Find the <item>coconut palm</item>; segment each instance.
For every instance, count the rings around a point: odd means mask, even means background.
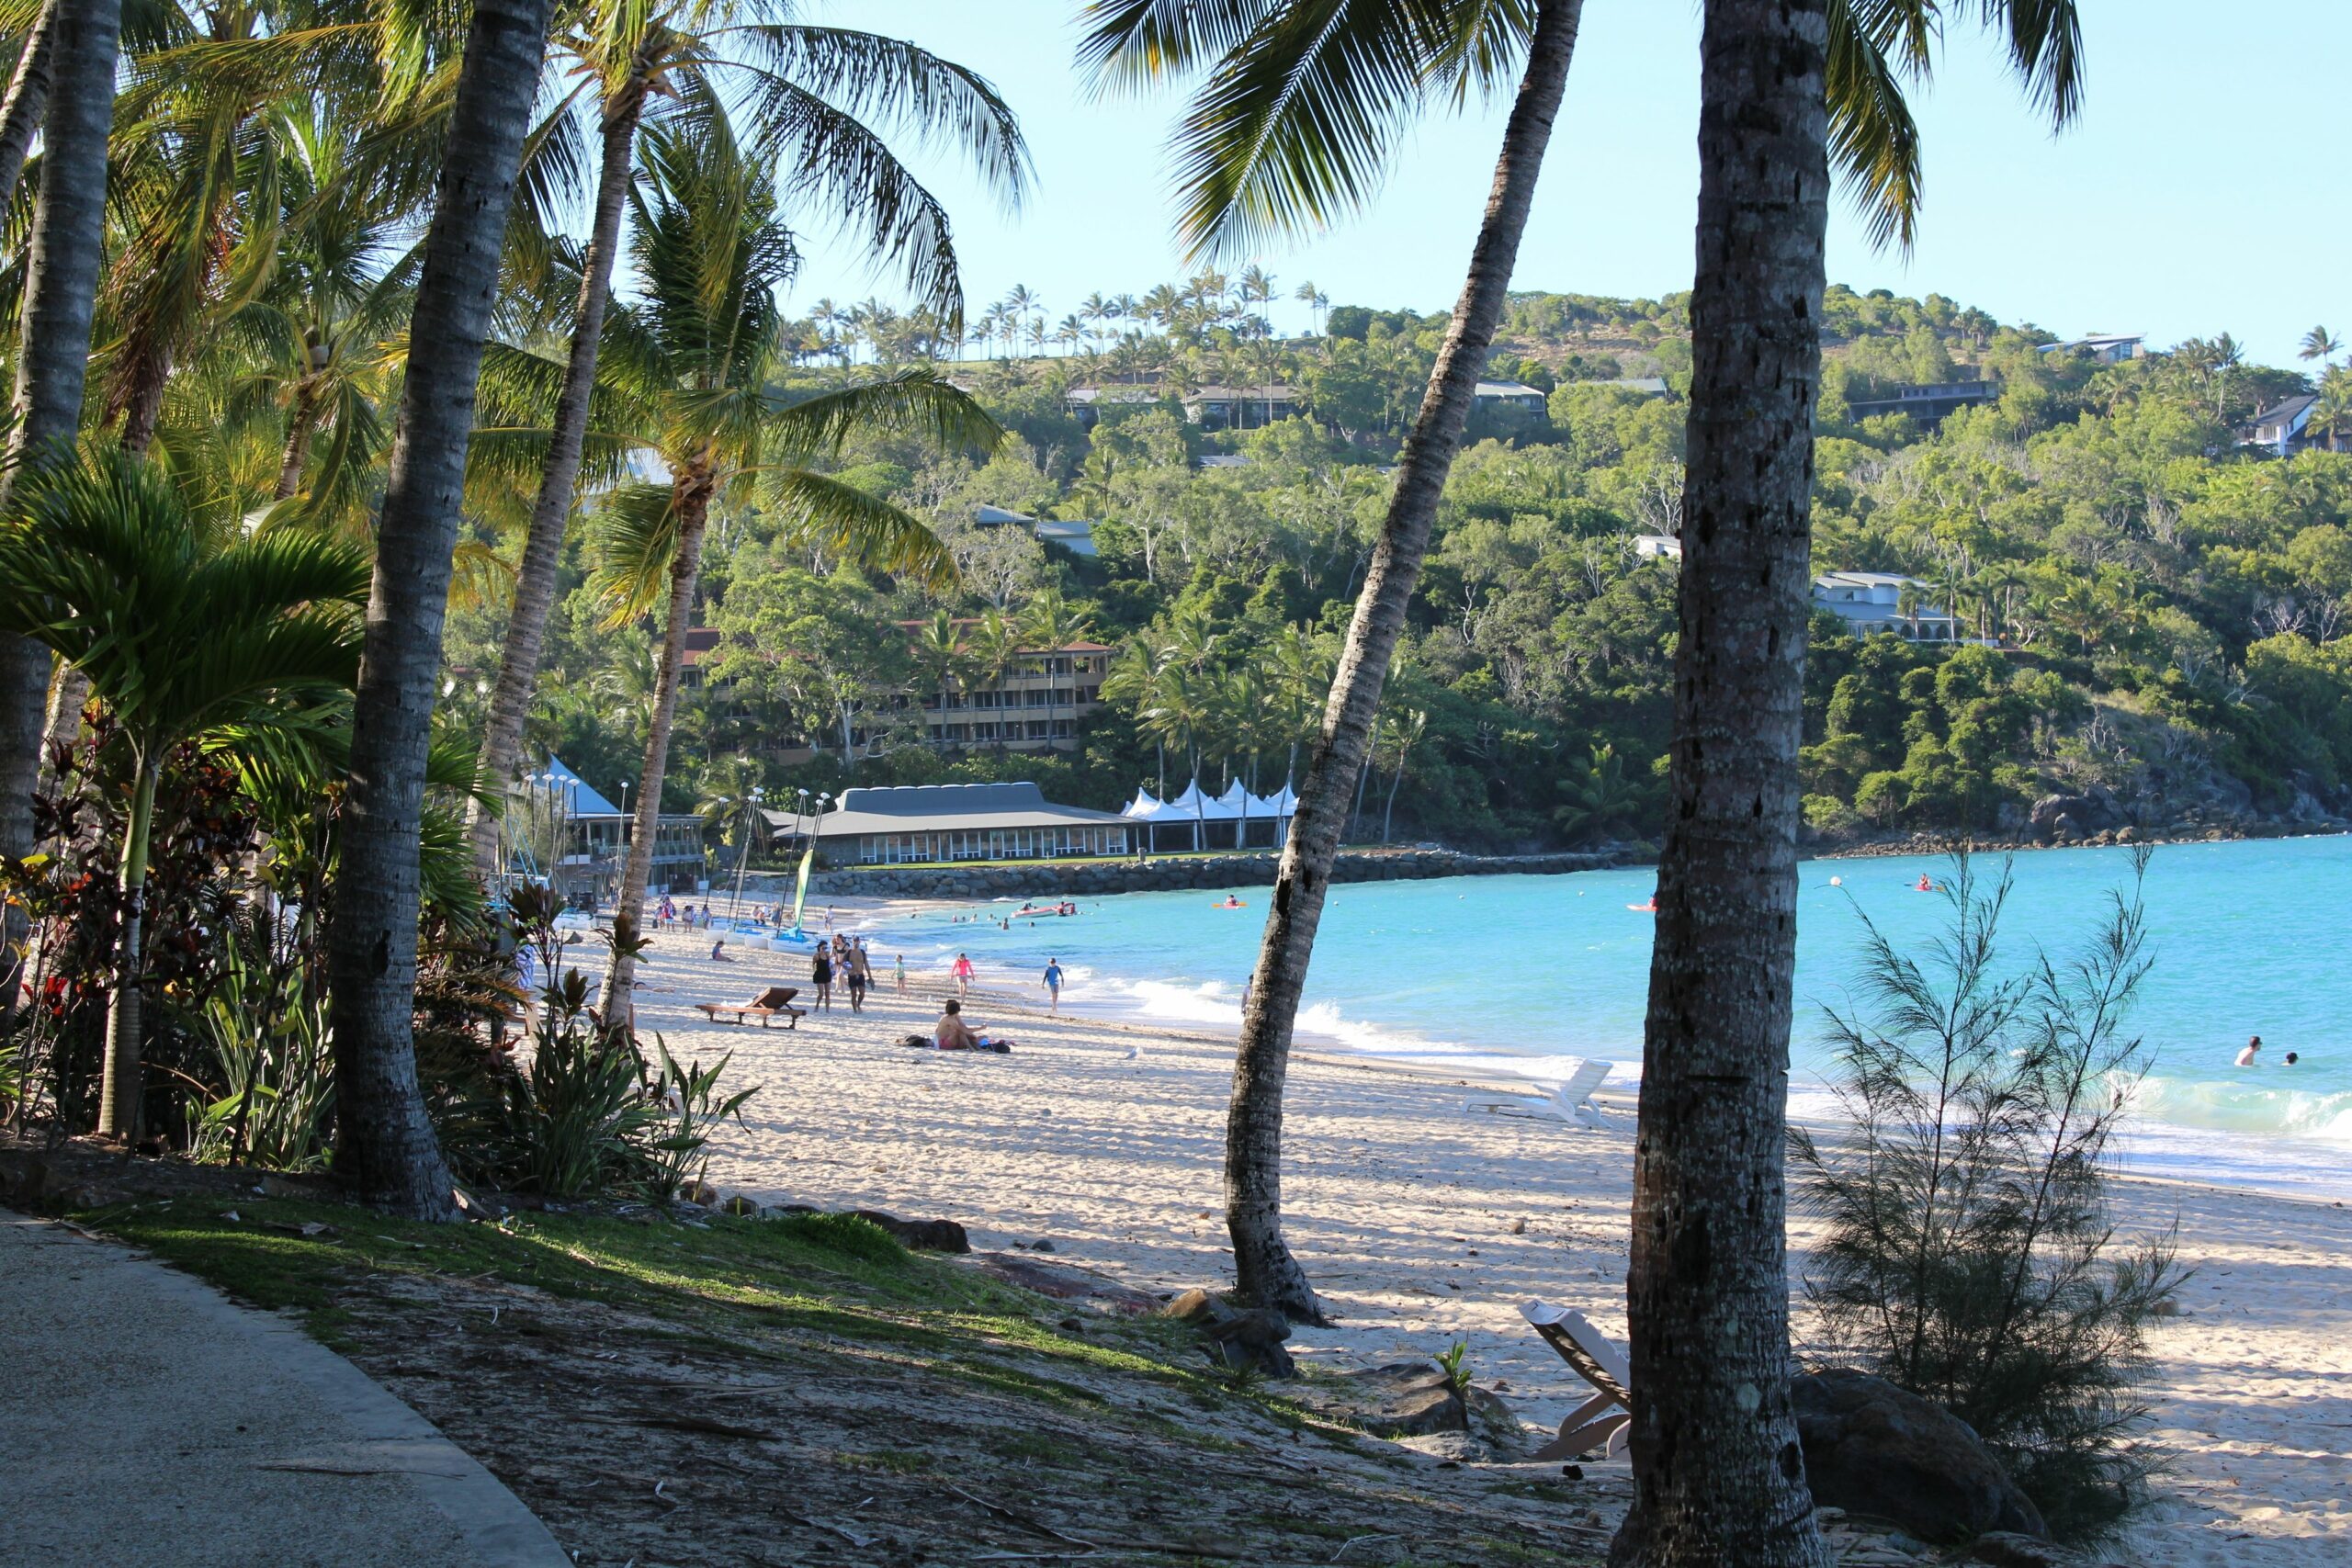
[[[133,787],[119,860],[122,914],[108,1012],[98,1132],[125,1140],[136,1135],[140,1104],[144,891],[156,788],[164,760],[175,747],[228,726],[263,722],[281,705],[348,689],[357,671],[360,605],[369,582],[367,558],[352,545],[298,529],[215,537],[191,517],[175,487],[150,464],[113,453],[82,464],[50,466],[19,483],[17,517],[0,529],[0,627],[30,639],[78,671],[113,717],[130,754]]]
[[[1925,71],[1937,17],[1926,0],[1706,0],[1701,87],[1701,179],[1669,786],[1645,1039],[1628,1292],[1632,1379],[1643,1391],[1631,1432],[1636,1496],[1610,1554],[1617,1563],[1814,1565],[1829,1562],[1804,1481],[1789,1385],[1783,1138],[1793,966],[1804,643],[1810,607],[1809,516],[1826,228],[1833,157],[1906,209],[1917,197],[1916,135],[1858,140],[1855,126],[1910,130],[1907,113],[1854,117],[1848,100],[1875,81],[1864,102],[1899,101],[1902,77]],[[2069,0],[1984,5],[2034,99],[2063,123],[2078,102],[2078,34]],[[1883,72],[1856,72],[1858,53],[1888,62]],[[1887,237],[1907,237],[1907,220],[1881,228]]]
[[[1053,713],[1058,705],[1057,680],[1057,666],[1069,646],[1091,637],[1093,627],[1085,614],[1071,607],[1057,589],[1048,589],[1034,597],[1021,616],[1020,627],[1022,634],[1044,658],[1048,691],[1048,729]]]
[[[45,116],[51,85],[55,36],[62,0],[45,0],[19,41],[17,62],[4,97],[0,97],[0,207],[11,202],[30,145]]]
[[[2322,361],[2324,366],[2332,367],[2334,355],[2343,350],[2343,343],[2336,339],[2324,325],[2318,325],[2307,332],[2301,341],[2298,356],[2307,361],[2316,359]]]
[[[447,120],[436,199],[426,234],[392,456],[378,525],[376,568],[351,732],[351,781],[341,820],[343,868],[328,938],[339,1136],[336,1174],[365,1199],[409,1217],[448,1221],[457,1215],[450,1181],[418,1088],[413,1050],[413,998],[421,891],[418,847],[460,494],[482,348],[490,331],[500,257],[537,87],[548,0],[476,0]]]
[[[1308,1322],[1322,1316],[1308,1281],[1281,1237],[1279,1167],[1282,1094],[1292,1030],[1329,874],[1432,523],[1496,329],[1573,51],[1580,0],[1207,0],[1178,9],[1152,0],[1091,0],[1080,54],[1100,85],[1137,85],[1207,73],[1178,130],[1179,240],[1193,252],[1241,251],[1323,225],[1365,200],[1394,148],[1426,108],[1512,87],[1514,99],[1469,273],[1400,457],[1391,501],[1309,758],[1244,1022],[1227,1149],[1227,1218],[1242,1293]],[[1839,159],[1883,232],[1905,237],[1917,190],[1917,139],[1898,88],[1903,69],[1922,70],[1933,35],[1928,0],[1839,0],[1833,40]],[[2073,9],[2069,0],[2034,0],[2015,14],[2036,22]],[[1997,0],[1984,13],[2006,17],[2013,7]]]
[[[1311,280],[1301,285],[1294,293],[1294,299],[1307,306],[1314,323],[1316,334],[1319,337],[1322,333],[1324,319],[1329,304],[1329,296],[1318,289]]]
[[[1142,714],[1160,706],[1168,678],[1177,667],[1162,651],[1156,651],[1141,640],[1125,644],[1112,662],[1099,693],[1103,701],[1125,704],[1137,716],[1139,727]],[[1155,741],[1157,792],[1163,799],[1167,794],[1165,770],[1166,743],[1163,736],[1146,728]]]
[[[918,662],[936,678],[939,720],[944,742],[949,722],[949,700],[951,690],[957,686],[967,663],[962,628],[951,612],[943,608],[918,627],[914,639],[914,650]]]
[[[796,262],[768,163],[740,144],[723,113],[696,112],[648,130],[643,141],[648,180],[633,193],[632,250],[639,297],[616,305],[608,318],[601,378],[611,397],[614,439],[668,481],[632,480],[614,487],[597,513],[591,541],[598,589],[612,624],[624,624],[661,608],[662,654],[616,928],[631,938],[650,872],[687,633],[695,603],[703,543],[713,506],[758,501],[788,532],[822,539],[878,567],[940,583],[953,575],[948,553],[926,529],[898,509],[813,469],[855,432],[917,434],[956,446],[991,444],[999,432],[970,400],[927,370],[911,370],[795,402],[771,387],[786,352],[778,295]],[[627,1018],[634,969],[632,942],[619,942],[605,993],[608,1018]]]
[[[562,35],[562,44],[594,83],[602,148],[592,231],[582,262],[571,346],[522,557],[481,753],[483,769],[502,779],[514,769],[543,649],[565,528],[579,479],[601,337],[626,196],[635,171],[635,140],[649,101],[719,75],[744,98],[761,153],[792,169],[791,192],[862,235],[873,258],[898,263],[917,296],[950,331],[961,331],[961,277],[945,212],[899,159],[884,132],[895,129],[955,143],[1007,206],[1017,205],[1026,183],[1026,154],[1012,113],[984,79],[910,43],[860,31],[792,22],[792,0],[677,0],[649,6],[635,0],[587,0]],[[477,858],[494,857],[495,825],[485,818],[475,827]],[[869,309],[865,331],[880,354],[885,337]],[[827,300],[819,320],[830,332],[842,319]]]
[[[0,518],[11,515],[17,479],[34,460],[57,460],[78,428],[85,391],[93,310],[105,244],[107,150],[113,118],[120,0],[84,0],[60,9],[51,47],[49,99],[43,127],[45,148],[27,250],[10,427],[0,466]],[[35,851],[31,796],[40,757],[51,660],[49,651],[29,638],[0,632],[0,853],[20,859]],[[22,912],[11,905],[0,922],[0,1010],[12,1018],[17,1002],[23,930]]]

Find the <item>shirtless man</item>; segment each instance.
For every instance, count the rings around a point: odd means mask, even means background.
[[[961,1003],[952,998],[944,1003],[944,1012],[935,1029],[934,1039],[940,1050],[982,1050],[994,1048],[984,1038],[974,1032],[961,1015]]]
[[[2254,1035],[2236,1056],[2234,1065],[2238,1067],[2245,1068],[2255,1066],[2258,1054],[2263,1045],[2259,1035]]]

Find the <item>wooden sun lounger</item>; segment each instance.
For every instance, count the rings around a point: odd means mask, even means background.
[[[1480,1092],[1464,1099],[1464,1112],[1479,1111],[1561,1121],[1597,1129],[1604,1124],[1601,1114],[1589,1097],[1605,1080],[1614,1066],[1610,1062],[1587,1060],[1558,1088],[1533,1087],[1537,1092]]]
[[[787,1029],[794,1028],[806,1012],[789,1004],[797,992],[796,987],[772,987],[749,1002],[741,1004],[703,1002],[693,1004],[715,1023],[722,1016],[731,1017],[736,1025],[743,1025],[752,1017],[760,1018],[763,1028],[769,1027],[775,1016],[786,1017]]]
[[[1622,1352],[1583,1315],[1571,1309],[1532,1301],[1521,1305],[1522,1314],[1536,1331],[1597,1393],[1562,1421],[1556,1438],[1532,1457],[1540,1461],[1573,1460],[1592,1450],[1600,1449],[1603,1458],[1612,1458],[1623,1450],[1630,1423],[1630,1368]]]

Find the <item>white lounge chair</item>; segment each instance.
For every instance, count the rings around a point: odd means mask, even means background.
[[[1597,1393],[1561,1422],[1556,1438],[1532,1457],[1540,1461],[1573,1460],[1596,1448],[1606,1458],[1612,1458],[1625,1448],[1630,1423],[1630,1368],[1622,1352],[1584,1316],[1573,1310],[1531,1300],[1520,1309],[1532,1326]]]
[[[1599,1129],[1605,1120],[1589,1097],[1603,1083],[1614,1066],[1611,1062],[1587,1060],[1563,1083],[1553,1089],[1536,1085],[1533,1092],[1480,1092],[1464,1099],[1463,1109],[1465,1113],[1476,1111],[1555,1120]]]

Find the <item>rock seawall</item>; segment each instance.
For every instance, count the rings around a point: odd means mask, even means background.
[[[1097,896],[1125,892],[1216,889],[1272,885],[1280,861],[1272,853],[1254,854],[958,866],[835,868],[816,873],[811,881],[812,892],[827,897],[936,897]],[[1487,857],[1439,849],[1340,853],[1334,865],[1332,881],[1341,883],[1494,874],[1544,874],[1607,868],[1627,861],[1615,851]]]

